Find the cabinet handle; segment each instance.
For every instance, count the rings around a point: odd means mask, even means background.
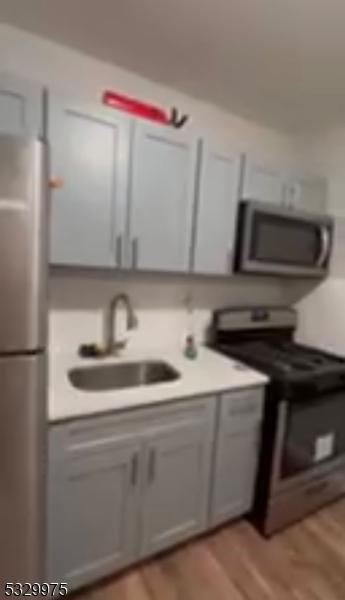
[[[148,484],[152,484],[155,478],[156,464],[156,454],[154,449],[152,449],[151,448],[149,457],[148,474]]]
[[[231,274],[233,270],[233,251],[232,249],[228,249],[230,250],[227,252],[227,256],[226,273],[227,273]]]
[[[117,266],[122,266],[122,235],[118,235],[116,238],[116,260]]]
[[[50,189],[60,189],[64,186],[64,182],[63,179],[56,177],[54,177],[49,179],[49,183],[48,184]]]
[[[138,238],[136,237],[132,239],[132,266],[135,270],[137,268],[138,264],[139,249],[139,245]]]
[[[138,467],[139,465],[138,454],[139,453],[135,452],[132,458],[131,473],[131,482],[133,488],[137,485],[138,477]]]

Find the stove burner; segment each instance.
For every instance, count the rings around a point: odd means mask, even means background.
[[[307,376],[311,376],[325,370],[345,365],[345,361],[342,359],[318,350],[300,345],[289,341],[273,340],[244,341],[234,345],[224,345],[224,350],[230,355],[232,354],[259,366],[272,368],[286,377],[295,373],[304,374]]]
[[[300,385],[305,386],[304,391],[317,385],[318,390],[339,386],[345,387],[345,359],[323,350],[300,344],[294,341],[297,319],[295,311],[286,307],[266,308],[258,312],[255,308],[245,308],[226,308],[216,311],[213,316],[210,339],[213,348],[232,358],[240,361],[269,375],[272,381],[284,385],[284,393],[292,393]],[[265,321],[255,319],[258,313],[265,314]]]

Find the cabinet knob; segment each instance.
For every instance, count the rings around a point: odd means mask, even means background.
[[[52,189],[60,189],[64,186],[64,182],[63,179],[56,177],[49,179],[49,188]]]

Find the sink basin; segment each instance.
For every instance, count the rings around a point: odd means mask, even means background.
[[[111,390],[170,382],[178,379],[180,375],[175,369],[168,364],[162,361],[144,361],[136,362],[115,364],[97,365],[89,367],[83,367],[71,369],[68,374],[69,380],[74,387],[85,391],[107,391]]]

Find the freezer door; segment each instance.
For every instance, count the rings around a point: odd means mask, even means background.
[[[47,182],[45,160],[46,153],[44,145],[39,140],[8,135],[0,135],[0,280],[1,284],[0,303],[0,354],[43,348],[45,345],[47,249]]]
[[[3,592],[5,582],[32,582],[41,581],[44,576],[45,503],[46,437],[45,355],[41,354],[34,357],[4,358],[0,359],[0,543],[0,587]]]

